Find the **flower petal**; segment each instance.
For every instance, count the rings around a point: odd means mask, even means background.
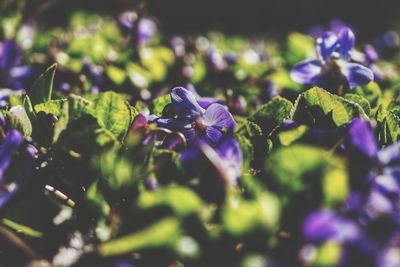
[[[186,89],[182,87],[177,87],[173,89],[172,90],[171,96],[173,105],[178,116],[179,117],[183,119],[194,120],[198,118],[204,111],[204,110],[198,103],[195,97],[191,92]]]
[[[372,81],[374,79],[374,75],[372,71],[368,68],[357,63],[355,63],[341,62],[341,70],[342,72],[346,77],[348,81],[351,88],[352,88],[365,85]]]
[[[18,131],[17,130],[11,129],[7,134],[3,143],[0,147],[0,180],[2,179],[5,171],[6,171],[10,164],[12,155],[13,155],[16,150],[17,150],[24,140],[24,138],[22,134]]]
[[[337,37],[334,33],[330,32],[327,32],[322,36],[317,39],[317,51],[319,56],[321,60],[325,60],[326,61],[330,59],[332,55],[332,53],[336,50],[337,46]]]
[[[236,128],[236,123],[233,118],[233,117],[226,107],[220,104],[215,103],[215,104],[210,105],[205,112],[204,119],[204,124],[207,126],[215,126],[221,128],[226,128],[230,130],[232,130]]]
[[[359,151],[364,155],[370,158],[375,158],[377,154],[378,150],[378,145],[376,141],[375,137],[368,122],[360,119],[355,119],[350,125],[349,132],[350,146]]]
[[[223,104],[223,102],[219,99],[211,97],[201,97],[197,92],[195,88],[192,84],[188,84],[186,87],[188,91],[190,91],[194,96],[198,103],[202,108],[207,109],[210,105],[214,103],[218,103]]]
[[[9,69],[19,64],[22,59],[22,54],[20,49],[18,45],[14,40],[10,39],[6,39],[2,44],[2,46],[0,50],[0,69]]]
[[[318,60],[305,60],[295,65],[291,71],[290,75],[292,79],[293,80],[299,83],[304,84],[311,84],[315,82],[315,78],[321,73],[322,69],[322,62]]]
[[[388,146],[382,150],[378,152],[378,159],[383,165],[387,165],[397,161],[400,159],[400,142],[393,144]]]
[[[217,143],[219,142],[222,137],[223,133],[224,132],[220,131],[222,130],[215,127],[211,126],[206,128],[206,135],[212,142]]]
[[[227,176],[232,183],[242,174],[243,164],[243,154],[239,144],[234,137],[230,136],[230,137],[226,138],[217,149],[217,152],[221,158],[221,162],[223,162],[225,169],[227,173]]]
[[[355,44],[355,36],[353,32],[350,28],[346,27],[347,28],[342,29],[340,33],[339,34],[337,44],[338,46],[337,51],[339,54],[341,58],[347,59],[350,57],[350,53],[353,48]]]
[[[323,242],[329,240],[333,240],[344,243],[355,240],[360,236],[359,230],[356,224],[346,219],[341,217],[332,211],[326,210],[320,210],[313,212],[307,216],[304,222],[303,229],[303,233],[306,239],[316,242]]]

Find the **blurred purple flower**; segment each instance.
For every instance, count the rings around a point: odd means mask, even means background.
[[[355,38],[354,34],[349,28],[345,28],[338,35],[332,32],[328,32],[321,37],[317,39],[317,51],[320,59],[312,60],[306,60],[295,65],[291,72],[291,77],[293,80],[302,84],[307,84],[316,85],[331,91],[335,91],[342,87],[346,90],[346,89],[367,84],[374,78],[371,70],[360,64],[351,62],[351,52],[355,43]]]
[[[19,185],[13,181],[6,181],[5,177],[5,173],[8,169],[10,167],[12,158],[15,153],[22,144],[24,140],[23,136],[18,130],[11,129],[6,135],[5,139],[0,147],[0,209],[4,207],[15,193],[16,193],[19,188]]]
[[[332,211],[328,210],[318,210],[320,211],[315,211],[308,215],[305,220],[303,226],[303,234],[306,239],[313,242],[324,242],[330,240],[336,241],[341,243],[345,243],[354,241],[361,237],[361,233],[359,227],[354,223],[348,219],[344,218]]]
[[[32,68],[27,66],[22,66],[22,52],[15,40],[11,39],[6,39],[1,43],[0,52],[0,86],[10,87],[13,89],[19,89],[23,88],[24,83],[32,74]]]
[[[156,23],[152,20],[147,18],[142,18],[138,20],[138,16],[136,12],[130,11],[128,11],[123,13],[119,16],[118,20],[122,27],[128,31],[130,34],[130,32],[133,28],[136,22],[137,24],[138,22],[137,28],[138,42],[141,44],[145,44],[149,42],[156,32],[157,31],[157,27]]]
[[[196,172],[209,171],[203,169],[200,163],[202,158],[213,165],[219,175],[225,183],[235,185],[237,182],[237,178],[241,176],[243,165],[243,155],[239,144],[233,136],[227,136],[217,147],[213,147],[206,141],[202,139],[197,139],[186,149],[181,152],[181,161],[184,166],[192,172]]]
[[[378,152],[378,145],[374,134],[368,122],[364,120],[356,118],[352,121],[349,126],[348,136],[349,142],[349,148],[357,151],[371,159],[375,158]]]

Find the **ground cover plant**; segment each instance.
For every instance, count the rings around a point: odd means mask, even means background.
[[[329,266],[400,266],[400,78],[399,74],[400,40],[396,27],[366,41],[357,41],[358,29],[339,20],[312,28],[307,32],[292,32],[282,39],[265,36],[255,38],[212,31],[202,34],[164,34],[160,29],[162,23],[139,9],[126,10],[115,16],[74,9],[65,26],[43,25],[17,8],[11,8],[0,20],[0,266],[111,266],[116,267],[151,266],[234,266],[242,267]]]

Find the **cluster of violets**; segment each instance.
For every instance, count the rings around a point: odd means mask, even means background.
[[[152,144],[154,149],[178,152],[180,164],[184,167],[186,176],[207,178],[208,172],[200,162],[206,161],[212,165],[222,182],[221,186],[241,190],[246,161],[252,162],[259,159],[247,159],[237,138],[240,121],[234,118],[250,115],[259,107],[278,96],[282,91],[274,81],[257,80],[241,70],[231,74],[240,60],[255,66],[266,63],[273,65],[265,52],[258,52],[256,48],[248,48],[244,51],[220,51],[204,37],[194,39],[174,36],[169,43],[169,48],[174,57],[174,66],[169,70],[179,82],[172,85],[170,80],[165,81],[166,86],[159,86],[153,90],[139,82],[141,78],[132,74],[129,78],[135,85],[135,91],[131,93],[130,103],[137,107],[144,106],[133,120],[129,131],[147,133],[141,140],[143,146]],[[293,260],[304,266],[368,266],[391,267],[400,266],[400,142],[386,145],[380,145],[371,122],[363,118],[358,118],[334,130],[344,135],[336,150],[348,170],[351,190],[343,204],[337,209],[322,208],[310,210],[300,219],[296,218],[301,234],[301,245],[295,244],[297,260]],[[340,21],[334,21],[328,30],[318,27],[311,29],[309,34],[316,39],[317,59],[306,59],[290,67],[289,74],[293,82],[303,85],[302,92],[315,85],[335,95],[343,95],[372,82],[385,84],[385,73],[375,63],[398,44],[398,37],[395,32],[388,32],[371,44],[365,45],[361,51],[355,50],[355,35],[352,29]],[[39,165],[38,155],[44,158],[52,153],[43,149],[39,153],[39,141],[23,135],[21,130],[14,129],[10,118],[0,113],[0,214],[7,208],[23,189],[28,191]],[[19,112],[12,107],[12,97],[24,95],[43,66],[25,64],[22,50],[15,39],[9,38],[1,41],[0,56],[0,105],[2,111]],[[81,60],[82,68],[77,75],[63,69],[54,84],[55,93],[63,97],[76,92],[71,89],[78,84],[82,85],[89,80],[89,87],[79,92],[83,95],[96,95],[102,93],[111,83],[104,66],[87,57]],[[158,33],[156,24],[152,19],[139,17],[136,12],[125,12],[118,17],[117,21],[127,41],[136,43],[130,49],[138,51],[151,46],[152,38]],[[199,51],[204,54],[208,78],[217,81],[218,93],[209,97],[200,96],[195,87],[203,94],[200,82],[194,86],[190,83],[195,69],[195,54],[191,50]],[[236,79],[238,83],[253,82],[262,88],[253,99],[236,92],[233,84],[221,89],[219,82],[225,79]],[[333,262],[314,264],[320,247],[328,245],[340,247]],[[267,260],[244,266],[286,266],[271,248],[272,253],[264,255]],[[170,101],[163,108],[161,114],[152,114],[151,104],[152,100],[169,95]],[[123,267],[134,266],[131,262],[118,259],[109,266]],[[323,142],[326,131],[314,127],[313,134]],[[297,122],[287,119],[279,126],[283,129],[297,126]],[[248,172],[255,176],[263,171],[253,165]],[[146,187],[150,191],[157,191],[163,185],[153,184]],[[135,55],[140,61],[143,55]],[[77,81],[68,81],[71,77]]]

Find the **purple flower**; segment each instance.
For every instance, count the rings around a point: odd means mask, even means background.
[[[374,79],[373,72],[366,67],[360,64],[351,62],[351,52],[355,43],[355,37],[353,32],[349,28],[345,28],[338,34],[329,31],[321,37],[317,39],[317,51],[320,59],[310,60],[306,60],[299,63],[291,70],[291,78],[295,81],[304,84],[316,85],[331,91],[335,91],[342,87],[346,89],[367,84]]]
[[[203,169],[200,163],[202,159],[212,164],[222,180],[224,184],[231,184],[235,185],[242,172],[243,164],[243,155],[239,144],[233,136],[227,136],[218,146],[214,147],[204,140],[202,139],[197,139],[186,149],[181,154],[181,161],[184,166],[193,173],[194,172],[206,172],[210,170]]]
[[[26,79],[30,77],[32,73],[32,68],[27,66],[22,66],[22,52],[15,40],[11,39],[7,39],[2,42],[0,49],[0,85],[8,87],[12,87],[14,89],[19,89],[23,88],[24,83]]]
[[[349,148],[353,149],[357,151],[371,159],[375,158],[378,152],[378,145],[374,134],[368,122],[361,119],[355,119],[350,123],[349,128]]]
[[[228,110],[227,107],[218,103],[214,103],[210,105],[205,109],[198,103],[195,96],[188,90],[182,87],[177,87],[172,90],[171,97],[172,103],[177,115],[177,118],[155,118],[151,120],[159,126],[175,131],[182,132],[189,141],[198,136],[204,136],[209,141],[215,143],[219,142],[224,135],[225,132],[232,132],[236,128],[236,124],[231,114]]]
[[[329,22],[328,32],[329,31],[330,31],[336,34],[338,34],[344,29],[349,27],[346,23],[339,19],[334,19]],[[324,27],[320,26],[314,26],[309,29],[308,34],[313,37],[316,38],[323,36],[327,30]]]
[[[188,84],[186,87],[195,97],[195,98],[199,104],[202,108],[207,109],[211,104],[216,103],[222,104],[224,103],[220,100],[212,97],[201,97],[197,92],[195,88],[192,84]]]
[[[7,134],[3,142],[3,143],[0,147],[0,209],[6,205],[11,198],[17,191],[19,187],[18,184],[13,181],[6,181],[5,177],[5,173],[11,165],[12,158],[14,154],[19,148],[22,144],[24,140],[23,136],[18,130],[11,129]]]
[[[375,64],[379,59],[379,57],[378,53],[375,48],[371,45],[367,45],[363,48],[363,52],[365,57],[363,64],[369,68],[370,69],[371,69],[374,75],[374,79],[377,81],[381,81],[383,78],[383,74],[381,71]]]
[[[307,239],[314,242],[324,242],[329,240],[333,240],[341,243],[345,243],[349,242],[354,241],[359,238],[361,234],[360,230],[356,224],[347,219],[340,216],[333,211],[325,210],[321,210],[313,212],[307,216],[304,222],[303,227],[303,234],[305,237]]]
[[[121,14],[118,19],[119,22],[124,29],[130,32],[133,28],[136,22],[137,24],[138,22],[137,28],[138,42],[141,44],[145,44],[149,42],[156,32],[157,31],[157,27],[156,23],[152,20],[147,18],[142,18],[138,20],[138,16],[136,12],[128,11]]]

